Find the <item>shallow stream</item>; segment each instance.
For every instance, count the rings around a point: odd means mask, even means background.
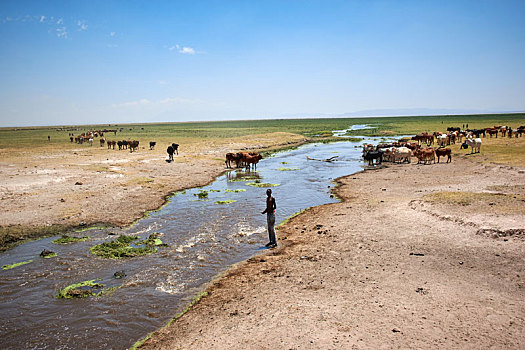
[[[203,285],[232,264],[253,256],[263,249],[268,240],[266,229],[266,216],[260,214],[265,205],[265,188],[249,187],[247,183],[258,181],[278,185],[272,188],[277,205],[276,223],[303,209],[337,201],[330,196],[331,180],[362,170],[360,142],[339,142],[327,144],[309,144],[294,150],[278,153],[260,162],[255,173],[248,174],[250,180],[240,171],[233,170],[219,177],[210,185],[177,193],[163,208],[148,215],[127,229],[94,229],[71,234],[75,236],[90,236],[87,241],[63,245],[51,243],[56,237],[26,243],[0,255],[0,266],[29,260],[33,262],[7,270],[0,270],[0,303],[2,315],[0,325],[0,347],[4,349],[16,348],[29,349],[127,348],[144,336],[163,325],[178,312],[182,310],[201,289]],[[161,239],[170,246],[159,248],[156,254],[132,258],[115,260],[99,258],[91,254],[89,248],[96,244],[116,238],[118,234],[137,235],[146,238],[153,232],[162,233]],[[96,278],[107,287],[120,287],[107,296],[76,299],[56,299],[57,290],[71,284]],[[44,248],[58,253],[58,257],[42,259],[39,254]],[[112,275],[121,269],[127,276],[117,280]],[[334,162],[307,160],[307,156],[318,159],[337,158]],[[195,195],[206,190],[209,198],[200,199]],[[216,204],[216,201],[236,200],[227,204]]]

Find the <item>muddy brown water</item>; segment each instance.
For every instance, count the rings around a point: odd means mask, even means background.
[[[249,187],[240,172],[234,170],[218,178],[211,185],[176,193],[163,208],[148,215],[127,229],[94,229],[71,234],[75,236],[90,236],[88,241],[64,245],[53,244],[54,237],[27,243],[0,254],[0,265],[32,260],[34,262],[8,270],[0,270],[0,301],[2,317],[0,323],[0,348],[5,349],[84,349],[105,348],[124,349],[161,326],[183,309],[202,288],[204,284],[233,264],[260,253],[268,239],[266,228],[266,216],[259,213],[264,209],[266,188]],[[279,153],[260,162],[255,176],[265,183],[280,184],[272,188],[277,205],[276,221],[280,222],[302,209],[336,201],[330,194],[333,179],[362,170],[361,150],[358,142],[338,142],[329,144],[309,144],[294,150]],[[96,244],[116,238],[115,234],[138,235],[145,238],[153,232],[163,233],[161,239],[169,245],[148,256],[117,260],[103,259],[90,254],[89,248]],[[76,299],[57,299],[55,295],[59,289],[71,284],[96,278],[107,287],[119,287],[116,291],[104,297]],[[56,258],[44,259],[38,256],[44,248],[59,253]],[[306,155],[312,158],[323,159],[338,156],[337,161],[331,163],[307,160]],[[126,278],[114,279],[113,274],[121,269],[126,273]],[[202,190],[208,191],[208,198],[200,201],[196,195]],[[215,202],[230,199],[236,202],[220,205]],[[283,171],[278,168],[291,168],[297,170]],[[225,192],[228,190],[246,190],[242,192]]]

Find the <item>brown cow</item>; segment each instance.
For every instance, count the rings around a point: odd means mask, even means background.
[[[226,159],[225,163],[228,168],[231,168],[231,162],[234,161],[236,165],[237,169],[238,168],[242,160],[242,154],[240,153],[227,153],[226,155]]]
[[[422,161],[424,164],[430,164],[433,160],[435,164],[435,153],[434,149],[430,147],[426,147],[418,150],[414,152],[414,154],[418,159],[418,163],[419,165]]]
[[[447,156],[447,163],[451,162],[451,149],[447,148],[439,148],[435,150],[435,153],[437,157],[438,161],[439,164],[440,160],[440,157],[443,156],[443,157]]]
[[[492,137],[492,135],[496,135],[496,139],[498,136],[498,129],[487,128],[486,131],[489,135],[491,139]]]
[[[263,159],[263,157],[262,156],[257,154],[258,155],[248,155],[243,157],[243,161],[245,162],[246,166],[246,168],[251,169],[252,163],[253,165],[254,170],[256,170],[256,167],[259,160]]]
[[[135,141],[128,141],[128,145],[130,149],[130,153],[131,153],[135,150],[136,151],[139,145],[139,141],[133,140]]]

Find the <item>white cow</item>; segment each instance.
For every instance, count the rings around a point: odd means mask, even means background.
[[[472,147],[472,153],[478,153],[480,152],[480,149],[482,142],[481,138],[467,138],[465,141],[468,146]],[[476,152],[475,151],[476,149]]]
[[[402,161],[402,162],[406,161],[410,164],[412,152],[409,148],[405,147],[399,147],[393,149],[393,155],[392,160],[394,163],[398,161]]]

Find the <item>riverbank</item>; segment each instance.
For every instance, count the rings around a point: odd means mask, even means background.
[[[363,172],[340,179],[337,194],[344,201],[310,209],[294,218],[279,229],[280,247],[233,267],[211,283],[206,290],[209,294],[177,321],[157,332],[143,344],[141,348],[180,348],[187,349],[220,348],[236,349],[297,348],[448,348],[468,347],[475,348],[521,348],[525,342],[525,264],[525,211],[525,169],[518,167],[474,162],[463,156],[455,158],[453,163],[429,166],[415,165],[390,165],[383,169]]]

